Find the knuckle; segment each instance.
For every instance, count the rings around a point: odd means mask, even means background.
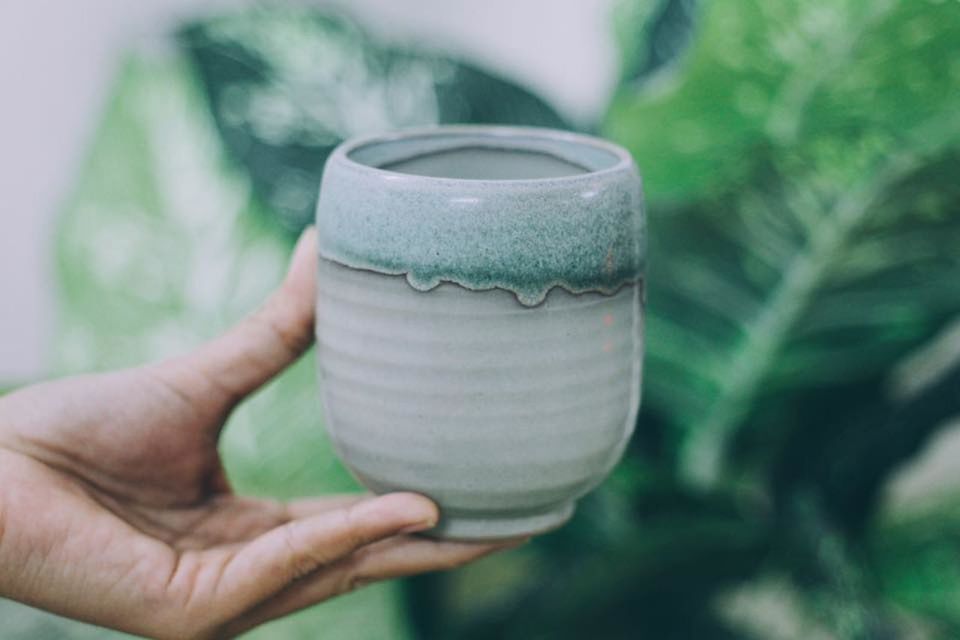
[[[353,592],[362,588],[376,581],[375,579],[360,572],[356,566],[348,566],[343,572],[337,584],[337,593],[341,595]]]
[[[280,528],[281,538],[286,549],[289,560],[289,573],[292,581],[298,580],[314,572],[318,566],[322,563],[322,559],[316,556],[309,547],[303,544],[299,536],[296,523],[292,522]]]
[[[280,296],[275,295],[269,299],[259,312],[252,317],[267,330],[285,350],[292,354],[299,354],[309,345],[312,333],[308,324],[301,320],[294,305]]]
[[[369,537],[366,532],[362,522],[363,518],[361,511],[362,503],[358,503],[350,506],[340,512],[341,521],[340,523],[345,539],[345,544],[351,549],[356,549],[366,545],[369,541]]]

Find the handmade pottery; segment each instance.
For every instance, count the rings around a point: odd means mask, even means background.
[[[439,503],[442,519],[430,535],[460,539],[498,539],[531,534],[559,526],[573,514],[575,500],[599,484],[622,455],[638,411],[641,373],[645,232],[638,172],[627,151],[596,138],[543,129],[457,126],[408,131],[346,142],[332,153],[325,170],[317,214],[320,259],[317,318],[318,362],[327,424],[336,449],[360,482],[377,493],[400,490],[421,492]]]

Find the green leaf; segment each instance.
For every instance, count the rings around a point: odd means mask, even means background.
[[[312,220],[322,169],[328,155],[344,138],[397,128],[445,123],[517,124],[569,128],[568,124],[540,98],[511,82],[448,56],[379,44],[346,19],[307,8],[275,7],[233,13],[185,26],[180,39],[201,80],[215,122],[227,150],[237,165],[248,173],[267,213],[288,230],[298,231]]]
[[[562,542],[548,536],[533,550],[540,553],[539,561],[529,562],[527,590],[500,601],[440,635],[468,640],[486,638],[520,639],[533,637],[569,639],[590,637],[620,639],[643,637],[660,638],[712,638],[733,640],[739,637],[715,616],[709,604],[714,592],[751,576],[767,552],[770,539],[769,523],[761,509],[745,509],[739,497],[723,491],[695,496],[662,483],[641,492],[637,516],[627,530],[607,540],[585,535],[576,546],[552,547]],[[588,511],[569,525],[588,532],[595,514]]]
[[[146,52],[128,56],[116,81],[106,111],[74,193],[62,217],[58,238],[61,325],[57,348],[58,371],[68,373],[131,366],[181,353],[212,337],[257,307],[282,278],[291,248],[289,237],[250,211],[250,186],[246,177],[224,165],[220,140],[206,115],[206,106],[183,57]],[[357,490],[357,485],[338,461],[323,427],[313,363],[308,355],[234,411],[220,444],[231,481],[239,492],[281,498]],[[403,639],[409,637],[397,584],[381,584],[255,631],[250,637],[314,638],[317,627],[347,629],[356,640]]]
[[[928,505],[920,511],[909,516],[882,523],[871,535],[869,545],[881,591],[891,603],[917,616],[931,629],[929,637],[942,638],[954,638],[960,635],[960,525],[960,508],[955,495]]]
[[[919,452],[922,446],[960,412],[960,322],[954,322],[950,329],[915,353],[895,370],[895,377],[881,381],[885,388],[875,394],[873,403],[837,425],[823,447],[825,451],[811,468],[813,473],[809,479],[819,487],[822,498],[838,522],[843,522],[857,533],[862,531],[880,498],[886,481],[899,466]]]
[[[650,281],[646,401],[673,421],[682,477],[700,485],[715,483],[729,459],[731,440],[757,419],[757,410],[767,402],[785,403],[814,388],[875,378],[941,327],[960,307],[960,190],[952,170],[960,153],[960,70],[949,53],[960,36],[960,13],[949,3],[902,1],[777,1],[709,4],[703,17],[701,35],[671,81],[622,92],[609,115],[607,131],[632,149],[643,171],[650,202]],[[778,424],[763,424],[753,428],[778,429]]]
[[[622,52],[621,81],[628,86],[638,86],[650,80],[651,76],[670,68],[681,58],[692,40],[699,0],[660,0],[656,2],[621,1],[615,4],[615,32]]]

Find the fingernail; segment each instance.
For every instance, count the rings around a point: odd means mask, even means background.
[[[401,534],[405,534],[421,532],[426,530],[431,529],[437,525],[437,521],[433,518],[429,518],[402,528],[399,532]]]

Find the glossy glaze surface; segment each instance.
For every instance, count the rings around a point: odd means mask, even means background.
[[[445,127],[348,142],[333,153],[325,171],[318,209],[320,267],[317,319],[318,361],[327,425],[340,456],[363,484],[375,492],[418,491],[438,501],[443,519],[431,535],[460,539],[497,539],[529,534],[559,526],[574,513],[576,499],[600,483],[620,458],[634,426],[639,403],[643,339],[643,273],[645,242],[639,176],[627,152],[600,140],[546,130],[491,127]]]
[[[563,132],[525,128],[493,127],[442,127],[344,143],[329,157],[320,191],[318,224],[321,256],[349,266],[390,274],[404,274],[415,289],[426,291],[446,280],[477,291],[496,287],[513,292],[524,305],[540,304],[550,289],[559,286],[571,292],[612,292],[640,278],[645,260],[645,229],[641,212],[639,175],[629,155],[618,147],[596,139]],[[555,164],[582,167],[588,172],[528,179],[484,179],[497,168],[489,167],[476,178],[428,177],[380,168],[422,162],[421,158],[478,147],[491,151],[531,153],[552,156]]]
[[[574,295],[554,288],[541,305],[530,309],[519,304],[512,294],[501,290],[475,292],[447,282],[427,293],[417,292],[401,277],[356,270],[322,259],[319,273],[321,294],[317,319],[319,368],[328,426],[337,450],[360,481],[373,491],[411,490],[426,494],[441,504],[444,520],[434,534],[465,539],[507,537],[558,525],[572,513],[572,502],[600,482],[619,458],[632,429],[639,401],[642,336],[639,287],[629,286],[612,296],[597,294]]]

